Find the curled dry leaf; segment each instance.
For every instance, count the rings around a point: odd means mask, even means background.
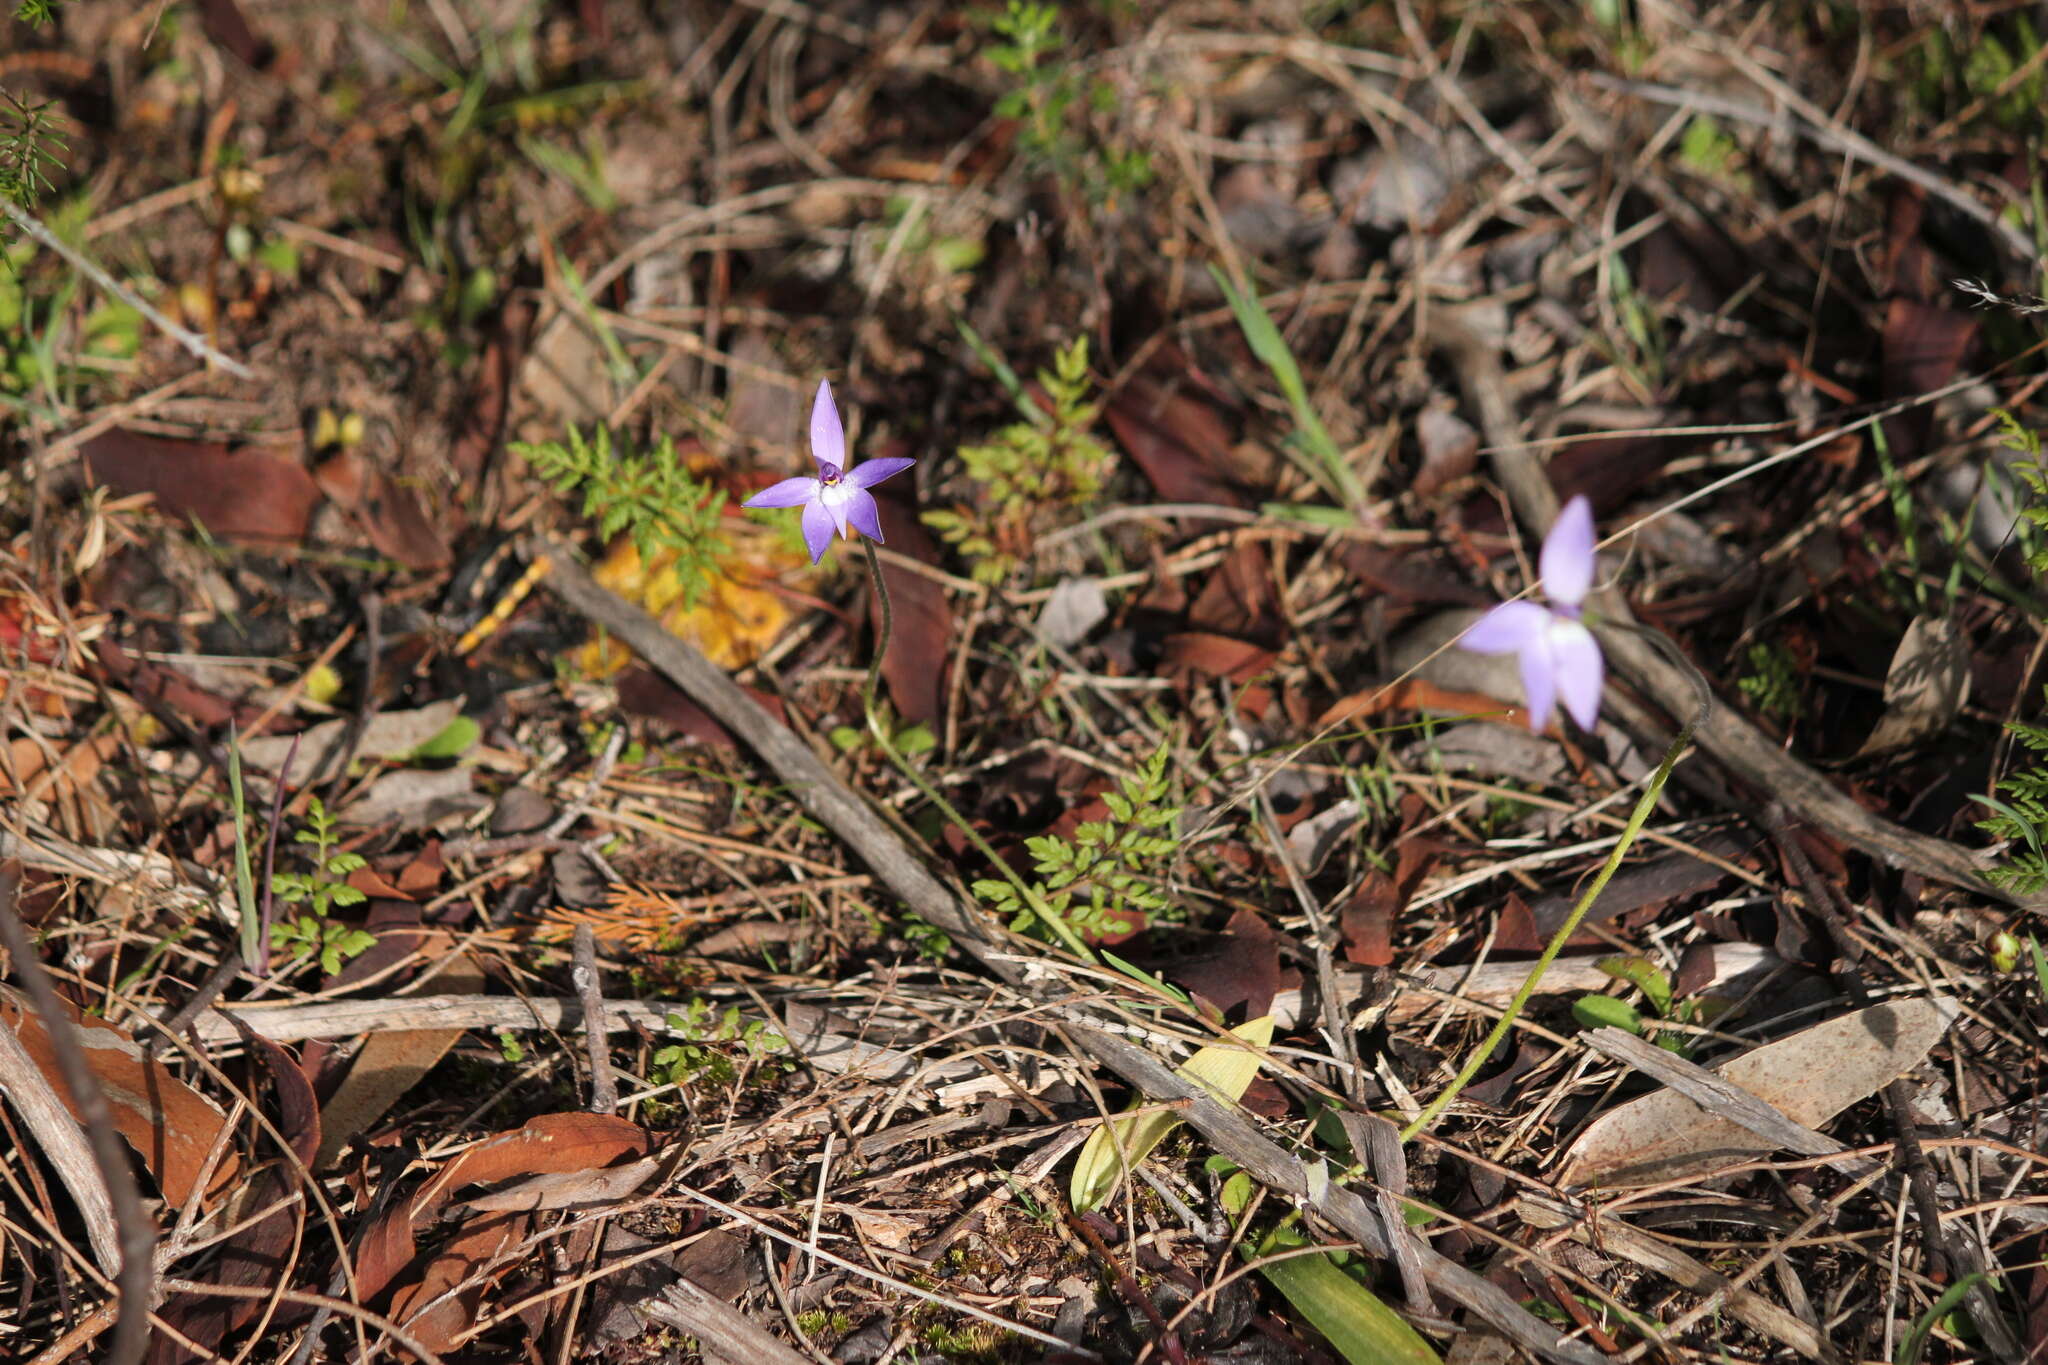
[[[1959,714],[1968,696],[1971,679],[1967,644],[1957,623],[1947,619],[1920,615],[1910,623],[1891,660],[1884,688],[1885,713],[1858,753],[1858,757],[1904,748],[1940,732]]]
[[[520,1127],[487,1138],[459,1154],[409,1199],[396,1204],[366,1233],[356,1267],[359,1290],[366,1299],[397,1281],[415,1257],[414,1226],[447,1203],[456,1190],[466,1185],[528,1177],[543,1173],[594,1170],[650,1153],[654,1138],[639,1126],[617,1116],[574,1112],[539,1116]],[[416,1274],[407,1274],[391,1295],[390,1314],[431,1349],[446,1350],[474,1316],[486,1284],[480,1272],[524,1231],[526,1214],[493,1212],[468,1220]]]
[[[131,1034],[101,1019],[81,1015],[67,1003],[65,1007],[78,1032],[88,1063],[104,1094],[117,1132],[140,1154],[170,1206],[181,1207],[201,1197],[210,1205],[236,1183],[241,1167],[240,1157],[230,1145],[223,1151],[202,1193],[200,1186],[211,1153],[225,1142],[228,1122],[220,1108],[172,1073],[164,1063],[146,1056]],[[25,997],[10,988],[0,987],[0,1021],[17,1035],[25,1051],[46,1076],[75,1119],[80,1115],[60,1077],[45,1022],[35,1013]]]
[[[1815,1128],[1920,1063],[1946,1030],[1956,1012],[1952,1001],[1925,999],[1888,1002],[1832,1019],[1741,1055],[1712,1069],[1807,1128]],[[1591,1123],[1574,1144],[1556,1179],[1561,1187],[1633,1185],[1673,1179],[1756,1156],[1772,1149],[1747,1128],[1709,1113],[1677,1091],[1663,1089],[1620,1106]]]

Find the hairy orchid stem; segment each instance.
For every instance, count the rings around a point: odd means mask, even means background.
[[[877,693],[880,671],[893,633],[893,607],[873,542],[862,536],[861,541],[879,611],[878,635],[864,682],[863,695],[864,709],[871,727],[875,729],[879,713]]]
[[[1454,1079],[1399,1136],[1406,1143],[1430,1126],[1466,1087],[1501,1044],[1567,942],[1574,935],[1616,871],[1652,812],[1676,763],[1711,709],[1712,694],[1689,666],[1701,688],[1701,710],[1681,729],[1636,805],[1604,864],[1545,946],[1525,980],[1479,1047],[1470,1055]]]
[[[1024,881],[952,804],[897,749],[879,704],[877,686],[880,664],[886,650],[893,625],[892,608],[873,544],[862,540],[881,615],[879,635],[863,688],[864,715],[871,735],[889,762],[965,836],[996,872],[1013,887],[1038,918],[1052,928],[1064,945],[1082,961],[1094,963],[1096,955],[1065,921],[1047,905],[1036,887]]]

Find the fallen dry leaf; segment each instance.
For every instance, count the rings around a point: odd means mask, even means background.
[[[460,1153],[409,1199],[392,1206],[365,1235],[357,1263],[358,1290],[366,1300],[393,1284],[415,1258],[414,1227],[465,1185],[530,1177],[535,1174],[597,1169],[650,1153],[654,1138],[638,1125],[617,1116],[573,1112],[538,1116],[520,1127],[489,1137]],[[446,1350],[473,1317],[486,1284],[468,1279],[522,1232],[527,1218],[523,1213],[493,1213],[471,1220],[415,1275],[408,1276],[392,1293],[391,1314],[431,1349]]]
[[[379,712],[363,727],[354,757],[367,760],[402,760],[446,729],[461,712],[461,698],[452,698],[407,711]],[[350,720],[333,720],[313,726],[296,737],[297,751],[290,779],[295,786],[316,786],[332,780],[345,756]],[[243,763],[272,773],[280,769],[293,749],[294,736],[261,736],[243,740],[239,747]]]
[[[1856,754],[1861,757],[1907,747],[1944,730],[1959,714],[1967,698],[1971,680],[1968,645],[1958,624],[1947,618],[1918,616],[1910,623],[1891,660],[1884,688],[1885,713]]]
[[[154,493],[159,508],[170,517],[194,520],[214,537],[275,546],[300,542],[321,494],[310,473],[295,459],[252,447],[231,450],[218,442],[199,442],[153,437],[117,428],[85,442],[80,451],[93,479],[122,495]]]
[[[893,629],[882,664],[882,676],[899,717],[910,723],[931,723],[943,714],[953,635],[953,617],[945,587],[928,577],[884,560],[881,573],[893,606]],[[940,562],[937,548],[915,513],[888,488],[876,492],[880,523],[890,547],[899,554],[930,565]]]
[[[1147,375],[1135,376],[1111,401],[1103,414],[1118,442],[1164,501],[1242,507],[1246,502],[1217,470],[1228,466],[1231,440],[1219,414],[1204,400],[1183,387],[1170,390]]]
[[[1753,1050],[1712,1069],[1802,1125],[1814,1129],[1920,1063],[1945,1032],[1956,1011],[1952,1003],[1938,998],[1887,1002],[1832,1019]],[[1575,1142],[1556,1179],[1564,1187],[1632,1185],[1667,1180],[1737,1162],[1772,1150],[1755,1133],[1729,1120],[1717,1118],[1680,1093],[1664,1088],[1618,1107],[1591,1123]]]
[[[199,1183],[211,1154],[223,1142],[229,1123],[220,1108],[176,1076],[164,1063],[146,1056],[131,1034],[101,1019],[81,1014],[66,1001],[65,1006],[111,1112],[112,1125],[142,1158],[171,1207],[181,1207],[200,1197]],[[14,1031],[28,1055],[44,1073],[75,1118],[80,1114],[60,1078],[46,1025],[19,992],[0,985],[0,1022]],[[235,1184],[241,1168],[240,1156],[230,1144],[221,1154],[203,1195],[209,1205]]]
[[[734,549],[723,561],[724,571],[705,576],[693,604],[684,605],[684,586],[675,569],[677,557],[672,550],[660,550],[645,565],[629,536],[616,541],[592,574],[600,584],[658,617],[669,633],[696,646],[713,664],[730,671],[755,663],[796,619],[786,594],[775,587],[778,578],[804,568],[805,560],[781,539],[752,524],[735,522],[723,528]],[[634,656],[616,641],[601,637],[584,646],[573,658],[580,670],[589,677],[606,678],[626,667]]]

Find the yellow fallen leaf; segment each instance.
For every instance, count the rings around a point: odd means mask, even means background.
[[[1116,1189],[1126,1169],[1134,1168],[1171,1133],[1182,1120],[1172,1112],[1156,1111],[1099,1126],[1083,1146],[1070,1182],[1070,1199],[1077,1212],[1100,1207]],[[1237,1102],[1255,1077],[1260,1063],[1258,1050],[1269,1046],[1275,1028],[1270,1014],[1238,1026],[1230,1032],[1252,1046],[1248,1048],[1213,1045],[1202,1048],[1176,1070],[1179,1075],[1197,1083],[1228,1104]]]
[[[645,565],[630,538],[618,539],[592,575],[600,584],[655,614],[670,633],[696,646],[712,663],[731,671],[758,660],[775,642],[795,617],[785,597],[771,589],[775,579],[805,566],[805,560],[777,536],[743,522],[722,529],[734,546],[721,571],[707,576],[690,607],[684,606],[685,586],[676,571],[676,555],[664,549]],[[608,638],[594,638],[575,653],[573,662],[585,676],[602,678],[622,670],[632,658],[630,651]]]

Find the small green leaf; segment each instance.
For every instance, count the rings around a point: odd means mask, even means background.
[[[1137,967],[1105,949],[1100,953],[1106,964],[1146,986],[1155,992],[1183,1004],[1189,1003],[1190,999],[1187,993],[1167,983],[1160,978]]]
[[[923,724],[915,724],[900,730],[895,737],[895,744],[900,753],[908,756],[933,751],[937,746],[937,739],[929,727]]]
[[[1603,958],[1596,962],[1597,969],[1612,977],[1629,982],[1640,989],[1658,1016],[1668,1014],[1672,1000],[1672,987],[1668,976],[1646,959],[1616,955]]]
[[[1917,1365],[1936,1326],[1961,1303],[1976,1285],[1986,1279],[1985,1272],[1973,1272],[1962,1277],[1947,1289],[1914,1324],[1895,1351],[1894,1365]]]
[[[474,746],[480,739],[481,731],[479,723],[470,717],[458,715],[438,733],[420,745],[411,756],[415,760],[425,761],[451,759],[458,757]]]
[[[1590,994],[1573,1001],[1573,1015],[1582,1027],[1590,1029],[1605,1026],[1614,1026],[1639,1035],[1643,1032],[1643,1017],[1634,1007],[1625,1001],[1609,996]]]
[[[1121,1181],[1126,1168],[1140,1164],[1182,1121],[1171,1111],[1154,1111],[1132,1118],[1118,1119],[1097,1128],[1083,1146],[1070,1181],[1070,1199],[1076,1209],[1085,1212],[1102,1206]],[[1232,1029],[1232,1034],[1252,1045],[1252,1049],[1219,1045],[1202,1047],[1175,1071],[1184,1078],[1197,1082],[1221,1100],[1235,1104],[1256,1075],[1260,1060],[1257,1050],[1269,1046],[1274,1028],[1271,1016],[1263,1016]]]
[[[1352,1365],[1442,1365],[1439,1355],[1408,1323],[1359,1282],[1346,1273],[1329,1254],[1296,1255],[1258,1263],[1259,1272],[1285,1296],[1291,1305]],[[1314,1245],[1293,1224],[1283,1224],[1268,1232],[1253,1249],[1240,1244],[1239,1252],[1251,1261]]]

